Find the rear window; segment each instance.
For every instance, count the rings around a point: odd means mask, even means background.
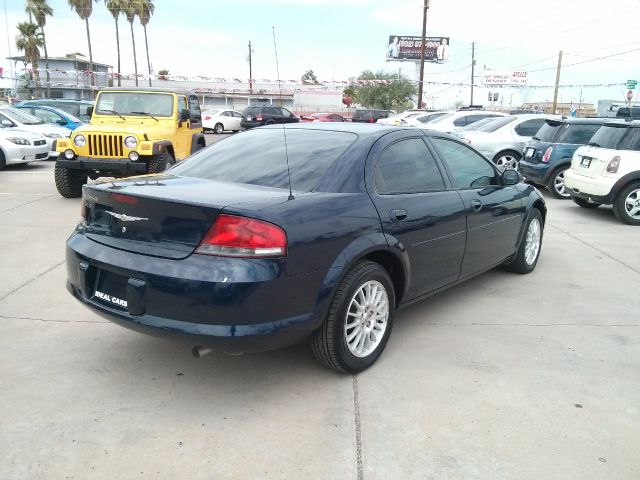
[[[419,121],[422,123],[427,123],[435,120],[445,115],[448,115],[445,113],[433,113],[435,114],[431,114],[423,116],[417,119]]]
[[[353,118],[359,119],[360,118],[371,118],[373,113],[371,110],[359,110],[354,113]]]
[[[518,117],[508,116],[504,117],[490,118],[481,121],[486,122],[474,129],[474,124],[469,125],[468,129],[480,132],[493,132],[506,125],[516,120]]]
[[[257,106],[252,107],[248,107],[243,111],[243,115],[252,115],[260,113],[262,108],[261,106]]]
[[[242,183],[278,188],[288,188],[287,159],[285,153],[283,129],[259,129],[232,136],[209,147],[195,154],[186,161],[169,170],[171,174],[229,182]],[[356,134],[344,132],[297,129],[286,129],[286,139],[292,189],[299,191],[312,191],[330,167],[347,149],[357,138]]]
[[[625,136],[628,129],[623,125],[619,127],[609,126],[603,126],[594,134],[589,143],[595,146],[610,149],[619,149],[622,140]]]
[[[543,142],[554,142],[562,126],[567,125],[560,122],[554,121],[546,121],[538,131],[535,136],[535,138]]]
[[[554,141],[556,143],[562,143],[583,145],[588,143],[593,136],[599,129],[601,125],[564,124],[563,124],[560,128],[557,129],[557,135]]]

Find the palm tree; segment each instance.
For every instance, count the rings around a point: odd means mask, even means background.
[[[140,0],[126,0],[126,4],[124,10],[127,20],[130,24],[133,48],[134,63],[135,85],[138,86],[138,80],[137,59],[135,43],[135,38],[134,34],[133,25],[135,17],[140,15]]]
[[[149,86],[152,86],[151,75],[151,68],[149,56],[148,42],[147,35],[147,31],[146,27],[150,19],[154,12],[155,6],[154,8],[153,0],[140,0],[140,11],[139,18],[144,30],[146,53],[148,67],[149,79]]]
[[[40,58],[40,54],[39,47],[43,47],[44,43],[43,39],[38,29],[38,25],[30,22],[21,22],[17,26],[19,33],[16,38],[16,46],[18,50],[24,51],[25,61],[31,63],[35,84],[35,96],[36,98],[40,97],[40,81],[38,69],[38,61]]]
[[[117,65],[118,77],[117,75],[118,86],[121,86],[121,59],[119,39],[119,27],[118,23],[119,15],[124,12],[126,5],[124,0],[105,0],[105,4],[107,8],[114,18],[116,30],[117,59]]]
[[[48,54],[44,29],[46,22],[46,16],[52,16],[53,10],[49,5],[46,0],[27,0],[26,11],[29,14],[30,18],[35,18],[37,24],[40,29],[42,36],[45,60],[46,80],[46,96],[50,98],[50,79],[48,58]]]
[[[76,11],[81,20],[85,20],[89,54],[89,73],[91,80],[91,87],[94,86],[93,63],[91,40],[89,24],[89,18],[92,12],[93,4],[93,0],[67,0],[71,8]],[[92,89],[92,96],[93,94],[93,87]]]

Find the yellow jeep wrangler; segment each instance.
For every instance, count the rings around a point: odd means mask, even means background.
[[[57,150],[60,154],[55,164],[55,181],[58,192],[63,196],[69,198],[81,196],[82,187],[88,178],[95,179],[99,177],[121,177],[140,174],[161,172],[179,160],[183,159],[205,146],[199,102],[195,93],[187,90],[151,88],[118,88],[102,89],[98,94],[89,124],[77,128],[68,139],[57,140]]]

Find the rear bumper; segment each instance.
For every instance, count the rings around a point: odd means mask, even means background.
[[[565,186],[569,195],[602,204],[609,204],[613,203],[614,187],[618,179],[601,176],[596,178],[588,177],[575,173],[574,169],[570,169],[565,172]]]
[[[520,160],[518,169],[525,179],[526,181],[538,184],[545,185],[548,181],[550,174],[553,169],[548,163],[531,163],[524,160]]]
[[[248,129],[258,127],[263,125],[263,123],[261,122],[249,122],[243,121],[242,123],[241,121],[240,127],[243,129]]]
[[[200,345],[233,352],[245,352],[270,350],[304,341],[320,324],[313,313],[324,272],[317,272],[301,277],[286,277],[283,260],[267,259],[255,260],[214,257],[194,254],[183,260],[163,259],[117,250],[94,242],[75,232],[67,242],[66,257],[68,278],[67,289],[77,299],[99,315],[124,327],[155,336],[172,337],[189,342],[191,346]],[[107,272],[127,279],[126,308],[113,307],[101,302],[94,296],[97,277]]]
[[[129,174],[130,173],[146,173],[147,167],[144,157],[140,157],[135,163],[127,158],[117,159],[98,159],[87,157],[79,157],[69,160],[61,156],[57,160],[57,165],[70,169],[87,170],[102,171]]]

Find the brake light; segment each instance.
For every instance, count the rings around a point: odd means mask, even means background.
[[[202,254],[236,257],[247,257],[251,258],[262,257],[278,257],[285,256],[287,244],[286,233],[279,227],[271,223],[244,217],[222,214],[217,217],[215,222],[206,234],[195,252]]]
[[[259,122],[263,120],[263,117],[261,115],[257,115],[259,116],[256,116],[256,121],[260,121]]]
[[[612,157],[612,158],[609,162],[606,169],[607,173],[611,173],[615,174],[618,170],[621,162],[621,157],[616,155],[616,156]]]
[[[123,194],[117,193],[110,193],[110,198],[116,202],[122,203],[130,205],[134,205],[138,203],[138,198],[131,196]]]
[[[209,115],[205,115],[203,118],[203,120],[210,120],[212,117]]]
[[[372,116],[369,120],[369,123],[374,123],[375,121],[373,117]]]
[[[548,147],[545,151],[542,158],[542,162],[547,163],[548,163],[551,155],[553,151],[553,147]]]

